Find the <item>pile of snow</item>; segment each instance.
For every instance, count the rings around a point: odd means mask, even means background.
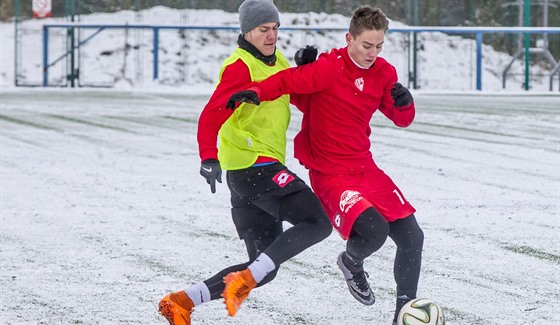
[[[91,86],[107,86],[122,88],[186,87],[196,92],[212,90],[216,82],[221,63],[235,48],[238,34],[238,14],[215,10],[177,10],[159,6],[138,12],[127,11],[79,16],[79,22],[94,24],[130,24],[231,26],[233,30],[195,30],[183,31],[172,29],[159,30],[159,74],[157,82],[153,80],[153,33],[151,29],[105,29],[83,45],[76,58],[80,68],[80,85]],[[476,90],[476,45],[474,40],[440,33],[423,33],[419,35],[418,68],[418,87],[423,90]],[[18,82],[23,85],[41,85],[43,79],[42,26],[47,23],[60,23],[67,22],[63,17],[21,22],[18,27],[21,33],[17,64]],[[278,46],[293,64],[292,56],[297,49],[307,44],[313,44],[323,51],[345,46],[344,31],[313,31],[309,32],[281,30]],[[502,91],[502,72],[513,59],[510,55],[496,51],[486,44],[483,48],[483,64],[482,85],[484,91]],[[310,13],[281,13],[282,27],[309,26],[324,28],[347,28],[350,18],[340,14]],[[388,32],[382,55],[397,68],[401,81],[408,82],[409,61],[409,34]],[[14,44],[14,25],[3,23],[1,27],[2,40],[0,82],[0,87],[13,87],[15,75]],[[49,64],[63,56],[67,49],[66,29],[51,29],[49,36]],[[517,60],[511,68],[506,90],[521,91],[524,80],[524,69],[522,60]],[[66,85],[67,61],[63,59],[49,69],[49,85]],[[536,66],[531,68],[531,89],[548,91],[549,72]],[[79,40],[84,41],[98,29],[81,29]],[[404,26],[401,22],[391,21],[390,27]]]

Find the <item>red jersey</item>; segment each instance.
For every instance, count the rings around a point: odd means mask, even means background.
[[[398,80],[396,70],[393,66],[381,57],[377,58],[374,65],[366,69],[358,67],[349,56],[346,48],[334,49],[329,53],[322,53],[314,63],[284,70],[255,85],[251,89],[257,92],[261,101],[272,100],[284,94],[308,94],[304,105],[297,106],[304,114],[301,130],[295,139],[295,156],[306,167],[324,174],[342,174],[362,172],[371,168],[376,168],[370,149],[370,121],[374,113],[379,110],[397,126],[406,127],[412,123],[415,115],[414,102],[405,107],[395,107],[391,93],[394,83]]]
[[[252,82],[248,68],[242,60],[238,61],[228,66],[223,72],[221,81],[217,86],[213,94],[204,108],[199,120],[197,138],[199,146],[199,154],[202,161],[209,159],[218,159],[217,139],[219,130],[226,120],[233,114],[233,110],[229,110],[225,108],[228,98],[234,93],[244,88]]]

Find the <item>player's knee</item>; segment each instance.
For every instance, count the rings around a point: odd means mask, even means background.
[[[307,232],[307,236],[314,238],[318,242],[328,237],[332,232],[332,226],[326,213],[320,202],[310,188],[290,195],[284,198],[281,207],[281,213],[282,219],[294,224],[305,223],[309,225]]]
[[[421,251],[423,247],[424,239],[424,234],[417,222],[413,214],[403,219],[397,220],[397,222],[403,223],[404,227],[398,228],[400,229],[399,238],[395,242],[399,248],[407,250],[411,250],[412,249]]]
[[[405,221],[409,223],[408,229],[407,233],[409,234],[409,240],[410,246],[420,248],[420,250],[423,246],[424,238],[424,234],[422,230],[418,224],[414,215],[414,213],[406,218],[405,217]]]
[[[311,213],[302,221],[309,225],[308,230],[307,236],[310,236],[314,238],[317,243],[329,237],[332,232],[333,227],[326,213],[319,202]]]
[[[323,210],[322,207],[317,213],[314,218],[313,221],[315,225],[315,229],[317,230],[319,239],[322,240],[328,237],[329,237],[332,232],[333,228],[331,223],[327,215]]]
[[[421,250],[423,248],[424,238],[424,234],[421,228],[419,227],[417,227],[415,231],[413,233],[413,238],[412,240],[414,244],[413,245]]]
[[[358,216],[354,224],[352,230],[351,237],[354,237],[356,242],[360,242],[367,254],[368,255],[380,249],[384,244],[389,234],[390,228],[385,219],[373,208],[368,208]]]
[[[321,241],[326,238],[329,237],[332,232],[333,228],[331,223],[324,209],[318,199],[313,195],[313,199],[307,202],[312,206],[311,213],[304,221],[312,225],[313,233],[314,231],[317,241]]]
[[[355,224],[353,229],[359,233],[363,236],[367,238],[377,238],[384,242],[387,238],[389,234],[390,229],[389,225],[385,219],[372,207],[370,207],[360,214],[356,220]]]

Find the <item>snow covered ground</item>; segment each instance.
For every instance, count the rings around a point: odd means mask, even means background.
[[[0,107],[0,271],[1,299],[0,324],[165,324],[164,320],[155,309],[160,297],[211,276],[222,267],[245,260],[245,251],[230,221],[228,191],[223,183],[213,195],[198,172],[199,164],[196,140],[196,122],[208,95],[171,92],[17,89],[3,89]],[[551,95],[416,94],[417,119],[409,129],[397,129],[377,113],[373,120],[372,150],[378,163],[396,181],[418,211],[417,216],[426,238],[419,296],[434,299],[443,307],[449,324],[462,325],[560,324],[560,97]],[[192,324],[333,324],[389,324],[393,313],[395,288],[391,269],[395,245],[390,241],[365,263],[379,300],[370,308],[359,304],[350,295],[334,261],[345,244],[335,232],[329,238],[284,264],[275,281],[252,292],[236,317],[228,318],[223,303],[215,301],[196,308]],[[307,174],[292,157],[292,141],[302,117],[295,111],[289,133],[288,165],[307,180]]]
[[[246,259],[244,249],[230,220],[228,189],[222,183],[214,196],[198,172],[199,162],[196,139],[197,118],[215,83],[221,62],[235,46],[236,32],[214,33],[192,32],[161,32],[160,81],[151,82],[151,34],[131,32],[127,37],[132,49],[125,56],[125,32],[107,31],[87,44],[81,56],[84,83],[116,83],[118,90],[14,88],[14,25],[1,23],[0,28],[0,324],[164,324],[155,307],[162,296],[207,278],[223,267]],[[437,301],[444,309],[449,324],[465,325],[560,324],[560,95],[548,92],[548,80],[540,69],[534,67],[531,94],[520,93],[523,68],[520,61],[514,65],[506,93],[501,93],[501,73],[512,58],[485,45],[483,52],[483,93],[466,92],[474,89],[474,41],[454,36],[430,34],[421,36],[423,50],[419,53],[421,90],[414,93],[418,109],[416,121],[409,129],[396,129],[380,115],[373,118],[372,150],[378,163],[395,180],[416,208],[426,239],[419,295]],[[222,302],[213,302],[195,309],[194,324],[320,324],[390,324],[394,306],[394,283],[391,269],[395,246],[390,240],[365,265],[379,300],[373,307],[362,306],[351,297],[334,261],[345,244],[335,232],[329,238],[284,264],[275,281],[253,292],[236,317],[228,318]],[[128,11],[80,17],[82,22],[168,24],[237,25],[237,15],[218,11],[180,11],[157,7],[137,13]],[[19,63],[22,83],[41,84],[41,25],[54,19],[28,21],[19,26],[25,31]],[[342,33],[310,34],[281,31],[278,45],[288,57],[300,46],[311,43],[323,50],[344,46]],[[339,15],[282,13],[283,26],[306,25],[339,27],[348,25],[348,18]],[[383,54],[404,77],[408,69],[404,35],[388,33]],[[64,35],[51,35],[53,60],[65,50]],[[290,139],[287,165],[307,180],[307,174],[293,158]],[[53,83],[64,81],[65,66],[61,63],[50,70]],[[295,110],[288,136],[292,139],[299,128],[301,117]]]

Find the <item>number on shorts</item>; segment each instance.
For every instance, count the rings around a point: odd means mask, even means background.
[[[336,227],[340,227],[341,219],[340,215],[338,214],[336,214],[335,218],[334,222],[335,220],[335,223]]]
[[[404,199],[403,198],[399,192],[398,192],[396,188],[394,191],[393,189],[393,194],[394,192],[397,196],[402,205],[406,204],[405,203]]]

